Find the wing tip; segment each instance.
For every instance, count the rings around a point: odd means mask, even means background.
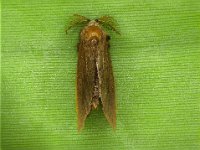
[[[81,132],[85,125],[85,121],[87,117],[91,110],[89,106],[88,108],[89,109],[85,111],[85,112],[80,110],[78,106],[77,108],[77,119],[78,117],[77,124],[77,129],[79,133]]]
[[[105,116],[108,122],[111,126],[114,131],[116,130],[116,114],[114,111],[114,114],[110,115],[109,115],[103,110]]]

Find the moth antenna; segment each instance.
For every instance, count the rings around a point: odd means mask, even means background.
[[[117,22],[113,17],[109,16],[103,16],[99,18],[94,21],[101,23],[99,24],[103,24],[101,25],[107,28],[110,29],[118,34],[120,34],[120,33],[117,29],[118,23]]]
[[[66,30],[66,34],[72,27],[74,27],[79,24],[86,23],[87,23],[91,20],[87,18],[87,17],[79,15],[80,14],[74,14],[70,20],[68,27]]]

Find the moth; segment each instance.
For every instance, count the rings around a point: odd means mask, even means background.
[[[97,109],[99,105],[102,105],[103,112],[107,120],[114,130],[116,127],[116,108],[115,93],[115,89],[113,73],[111,61],[109,51],[108,52],[109,47],[109,43],[110,37],[103,29],[103,27],[110,29],[114,31],[119,34],[119,33],[116,29],[116,21],[112,17],[108,16],[103,16],[97,19],[91,20],[83,16],[75,14],[73,19],[70,23],[68,28],[66,31],[75,26],[81,24],[85,24],[85,27],[81,30],[80,35],[80,40],[77,46],[78,48],[78,55],[76,87],[76,100],[77,104],[78,126],[78,131],[80,131],[84,126],[86,118],[93,109]]]

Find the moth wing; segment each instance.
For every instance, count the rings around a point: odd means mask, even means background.
[[[77,104],[78,122],[78,128],[79,132],[84,126],[84,123],[87,116],[90,113],[91,109],[91,104],[93,92],[93,90],[95,82],[95,75],[96,67],[95,61],[94,54],[89,47],[85,46],[84,43],[80,43],[78,47],[78,55],[77,74],[77,97]]]
[[[111,61],[109,52],[108,51],[108,42],[105,40],[99,50],[100,55],[99,60],[99,65],[98,69],[100,81],[100,87],[101,101],[103,106],[103,110],[104,114],[108,121],[114,129],[116,126],[116,109],[115,94],[115,90],[113,73]]]

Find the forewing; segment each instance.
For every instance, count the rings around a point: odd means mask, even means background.
[[[100,91],[101,99],[103,107],[103,111],[108,121],[114,129],[116,126],[116,112],[115,93],[114,79],[113,75],[112,66],[110,56],[108,50],[108,43],[105,37],[105,40],[103,40],[101,45],[99,48],[98,52],[99,54],[98,71],[100,83]]]
[[[95,77],[95,70],[96,72],[95,65],[96,65],[95,62],[94,53],[89,47],[84,44],[84,42],[81,42],[78,47],[78,56],[77,75],[77,104],[78,122],[78,128],[79,132],[84,126],[84,123],[87,116],[90,112],[91,108],[91,104],[93,92],[93,90],[95,82],[94,83]]]

